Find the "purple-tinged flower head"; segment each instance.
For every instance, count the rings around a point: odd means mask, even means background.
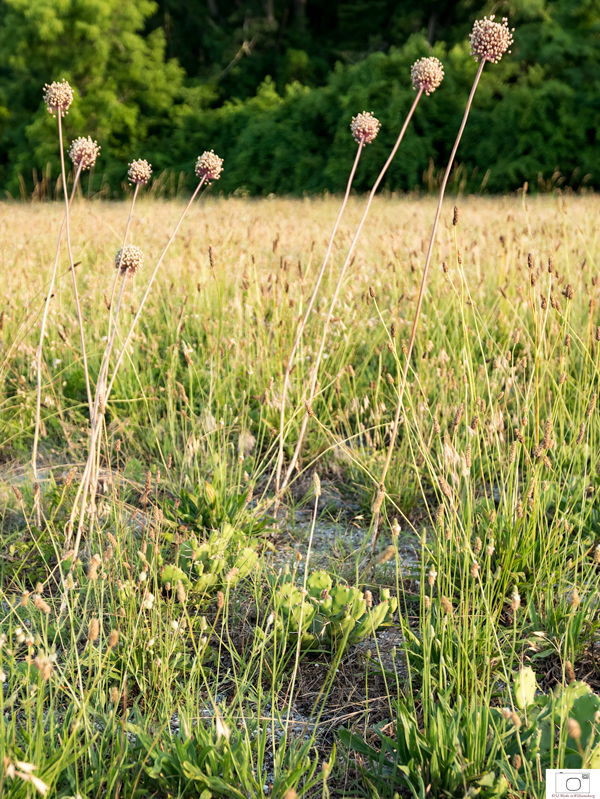
[[[444,77],[444,70],[441,61],[435,57],[424,57],[417,60],[411,67],[411,78],[414,90],[420,89],[424,90],[425,94],[429,95],[439,87]]]
[[[69,150],[68,154],[76,167],[81,167],[81,170],[90,169],[95,164],[101,148],[97,143],[89,137],[79,137],[73,141]]]
[[[74,98],[73,91],[69,83],[65,79],[61,82],[54,82],[51,84],[45,84],[43,98],[49,112],[54,116],[59,112],[61,116],[65,116]]]
[[[144,185],[148,183],[152,174],[152,167],[146,159],[138,159],[133,161],[129,165],[128,174],[128,178],[131,183],[140,185]]]
[[[198,157],[195,168],[196,175],[200,178],[204,178],[209,183],[214,180],[219,180],[223,167],[223,159],[218,156],[212,151],[205,151],[202,155]]]
[[[126,272],[131,276],[135,275],[141,267],[143,263],[144,255],[142,251],[139,247],[130,244],[125,246],[117,251],[115,258],[115,267],[120,270],[123,276]]]
[[[353,137],[357,143],[363,142],[365,144],[369,144],[373,142],[379,132],[381,125],[378,119],[370,112],[363,112],[352,118],[350,127]]]
[[[475,21],[471,35],[470,33],[471,54],[475,59],[475,61],[486,60],[497,64],[504,53],[509,52],[513,41],[512,33],[514,29],[509,29],[507,18],[503,18],[501,23],[495,22],[493,16]]]

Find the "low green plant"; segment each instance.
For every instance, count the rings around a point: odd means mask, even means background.
[[[248,508],[248,492],[238,493],[234,491],[219,490],[206,481],[203,485],[199,485],[192,491],[181,489],[177,500],[167,500],[164,513],[166,519],[183,526],[193,533],[204,535],[206,531],[219,528],[226,523],[233,524],[246,535],[260,535],[265,533],[272,521],[267,515],[259,518]]]
[[[301,636],[301,646],[306,649],[318,649],[335,650],[359,643],[374,633],[378,629],[391,624],[393,615],[397,608],[397,599],[390,596],[389,590],[381,589],[381,604],[371,607],[372,599],[358,588],[334,582],[331,576],[324,569],[311,573],[306,582],[306,590],[295,585],[289,574],[278,587],[274,603],[279,612],[276,618],[278,635],[294,638]]]
[[[379,740],[379,747],[368,744],[360,735],[349,730],[339,730],[339,737],[347,748],[363,756],[367,765],[361,767],[363,779],[367,779],[381,797],[395,796],[400,787],[408,788],[415,798],[423,799],[427,796],[464,796],[470,790],[484,797],[503,797],[507,792],[509,783],[493,763],[500,747],[500,740],[492,734],[490,709],[485,707],[470,709],[461,697],[453,706],[445,694],[430,709],[421,727],[413,704],[402,699],[394,704],[397,716],[395,738],[384,733],[386,722],[379,723],[372,729]]]
[[[145,763],[142,784],[149,790],[164,792],[169,796],[210,798],[223,797],[241,799],[252,797],[264,797],[268,752],[267,727],[258,728],[256,723],[247,721],[237,726],[233,717],[223,719],[217,709],[213,718],[204,721],[191,728],[189,720],[183,719],[183,736],[174,736],[165,731],[158,739],[143,729],[135,730],[140,760]],[[310,753],[310,741],[295,745],[279,746],[275,753],[273,765],[274,778],[270,797],[282,799],[292,790],[297,797],[308,795],[322,780],[321,775],[315,776],[318,758]],[[335,757],[335,751],[329,762],[330,767]]]
[[[175,563],[165,564],[161,571],[161,582],[164,588],[169,584],[173,589],[180,580],[184,587],[196,593],[205,594],[218,588],[226,583],[231,587],[249,575],[254,569],[258,561],[258,555],[253,545],[245,545],[247,538],[236,530],[228,523],[224,523],[220,529],[212,532],[207,540],[200,542],[195,535],[179,544]]]
[[[600,699],[585,682],[575,681],[566,686],[559,686],[552,692],[545,694],[539,691],[535,675],[531,667],[525,667],[518,672],[513,683],[515,703],[524,717],[523,725],[513,724],[506,742],[506,753],[514,760],[519,755],[522,770],[517,776],[521,788],[528,771],[534,779],[542,768],[600,768]]]

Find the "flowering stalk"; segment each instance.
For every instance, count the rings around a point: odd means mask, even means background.
[[[333,228],[322,264],[305,313],[298,330],[286,366],[281,398],[279,450],[276,473],[276,495],[279,495],[279,489],[284,453],[284,434],[286,398],[293,361],[295,355],[314,304],[330,255],[336,233],[348,200],[351,187],[363,147],[367,143],[371,143],[379,129],[379,122],[367,112],[353,119],[353,125],[359,117],[370,118],[369,130],[362,131],[357,140],[358,148],[348,181],[347,187],[339,213]],[[276,500],[275,512],[277,512],[278,500]]]
[[[118,269],[116,272],[111,291],[110,299],[108,305],[109,317],[108,338],[110,340],[113,317],[111,313],[117,284],[120,273]],[[123,248],[126,244],[129,230],[132,218],[133,210],[137,197],[139,189],[139,184],[136,182],[129,214],[123,239]],[[116,311],[114,320],[116,325],[116,317],[118,310]]]
[[[62,115],[58,114],[58,122],[62,176],[66,213],[65,223],[66,231],[67,249],[69,257],[70,266],[78,320],[81,346],[89,413],[92,414],[93,405],[88,366],[87,359],[83,326],[83,320],[79,298],[74,262],[71,246],[69,215],[70,206],[66,178],[65,163],[62,140]]]
[[[329,326],[345,274],[372,203],[375,194],[397,151],[423,92],[428,95],[440,85],[444,75],[443,67],[437,58],[431,57],[418,60],[411,69],[411,76],[417,95],[410,109],[394,146],[373,186],[368,198],[366,206],[339,276],[329,310],[322,336],[319,351],[313,369],[310,386],[308,402],[309,407],[315,393],[319,368],[326,342]],[[289,465],[282,485],[279,491],[278,496],[285,490],[297,461],[300,453],[309,417],[308,412],[304,417],[295,450]]]
[[[505,18],[501,23],[495,23],[493,16],[480,21],[476,21],[471,36],[471,53],[480,63],[467,103],[463,117],[443,179],[424,267],[420,289],[400,386],[398,392],[398,398],[390,440],[378,491],[383,497],[385,493],[385,481],[390,464],[397,435],[397,431],[403,404],[403,398],[423,300],[444,194],[454,160],[467,120],[473,99],[486,61],[497,63],[512,43],[512,35]],[[374,526],[373,545],[376,541],[380,512],[380,506],[374,514]]]
[[[37,467],[37,454],[41,421],[41,401],[42,379],[42,361],[43,345],[50,302],[52,297],[56,278],[61,241],[65,223],[66,216],[65,214],[60,228],[57,243],[54,263],[44,307],[41,325],[39,342],[36,361],[37,379],[36,415],[34,437],[32,452],[32,468],[34,479],[37,483],[38,478]],[[71,194],[71,203],[74,197],[81,171],[81,166],[79,166],[76,173]]]
[[[65,548],[70,544],[77,504],[81,501],[77,533],[73,548],[72,563],[75,564],[82,536],[86,504],[89,489],[95,482],[94,466],[95,462],[95,449],[101,426],[98,414],[101,400],[104,407],[110,395],[116,376],[124,355],[130,342],[159,269],[188,211],[203,185],[219,178],[222,170],[222,160],[211,151],[199,157],[196,166],[196,174],[200,179],[198,185],[182,213],[156,265],[118,357],[106,390],[102,395],[97,390],[91,422],[89,453],[82,482],[74,503],[67,529]],[[121,256],[117,254],[117,267],[130,269],[125,260],[125,246]]]

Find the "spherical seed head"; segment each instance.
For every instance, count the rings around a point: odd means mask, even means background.
[[[144,255],[141,249],[134,245],[125,245],[125,247],[119,249],[115,257],[115,267],[121,271],[121,275],[127,273],[132,276],[136,274],[143,264]]]
[[[45,84],[44,91],[44,101],[49,112],[54,116],[59,112],[63,117],[67,112],[73,100],[73,91],[69,83],[65,79],[61,82],[54,82],[51,84]]]
[[[350,127],[353,137],[358,144],[362,141],[366,144],[372,143],[376,137],[380,129],[381,125],[378,119],[370,112],[363,112],[352,118]]]
[[[97,143],[89,137],[79,137],[73,141],[69,150],[68,154],[76,167],[81,166],[82,170],[88,169],[94,166],[101,148]]]
[[[201,178],[205,178],[207,182],[219,179],[223,168],[223,159],[218,156],[212,151],[205,151],[197,160],[195,170],[197,177]]]
[[[148,183],[152,173],[152,167],[146,159],[138,159],[133,161],[129,165],[128,174],[128,178],[131,183],[140,185],[144,185]]]
[[[411,78],[413,86],[415,90],[421,89],[425,91],[426,95],[430,95],[441,83],[444,77],[444,71],[442,63],[435,57],[423,57],[415,62],[411,68]]]
[[[494,63],[498,63],[505,52],[510,52],[509,48],[513,42],[512,29],[508,28],[508,18],[503,18],[501,23],[495,22],[494,15],[482,20],[475,20],[472,33],[470,34],[471,54],[477,62],[481,59]]]

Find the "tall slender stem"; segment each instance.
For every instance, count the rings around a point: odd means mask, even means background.
[[[486,60],[482,59],[479,66],[468,100],[461,124],[450,157],[441,186],[433,227],[426,257],[418,299],[400,387],[399,386],[397,405],[387,455],[380,482],[380,489],[384,491],[385,481],[390,464],[397,435],[397,430],[403,405],[403,396],[405,388],[421,310],[440,214],[446,187],[454,160],[467,120],[475,92]],[[377,519],[374,527],[377,529]]]
[[[90,434],[90,448],[97,437],[95,433],[99,404],[102,396],[102,388],[108,372],[110,355],[112,351],[118,314],[125,287],[126,275],[123,275],[123,282],[114,315],[114,325],[113,323],[112,306],[116,285],[121,272],[117,269],[111,295],[109,311],[108,343],[103,357],[96,388],[93,413],[90,422],[91,427]],[[84,485],[87,491],[87,482],[89,472],[93,490],[95,491],[96,478],[90,453],[94,450],[90,449],[84,472],[83,478],[78,487],[71,511],[70,518],[67,528],[66,545],[67,547],[71,538],[76,508],[79,502]],[[132,218],[135,201],[138,193],[139,185],[137,183],[132,200],[123,240],[123,245],[125,247]]]
[[[141,302],[138,310],[131,324],[129,332],[121,350],[108,388],[105,400],[107,400],[115,380],[117,372],[127,347],[130,341],[147,299],[158,271],[175,237],[184,218],[196,197],[199,191],[207,179],[203,176],[183,212],[166,246],[157,263]]]
[[[331,301],[321,340],[319,351],[313,369],[310,386],[308,403],[312,402],[318,378],[318,372],[326,342],[329,326],[335,307],[343,280],[354,250],[372,203],[375,194],[397,151],[423,92],[423,88],[420,88],[410,109],[394,146],[379,175],[369,195],[367,203],[358,227],[351,244],[344,264],[340,273],[334,294]],[[287,470],[280,492],[284,491],[288,483],[301,451],[303,440],[309,417],[308,412],[304,417],[295,451]]]
[[[62,134],[62,117],[60,111],[58,114],[58,121],[62,175],[66,212],[66,217],[65,221],[66,229],[67,247],[70,265],[78,319],[84,371],[89,412],[91,417],[93,408],[93,404],[90,383],[83,326],[83,319],[80,304],[71,245],[69,215],[70,206],[67,186]]]
[[[278,495],[284,454],[284,433],[286,400],[293,360],[311,312],[327,265],[337,231],[348,200],[351,187],[364,144],[364,136],[359,143],[355,159],[352,167],[342,205],[332,231],[325,255],[312,292],[306,311],[298,329],[286,367],[281,397],[279,451],[276,474],[276,493]]]
[[[116,331],[117,319],[124,291],[126,279],[126,271],[122,276],[122,284],[114,314],[112,312],[113,301],[118,279],[121,274],[120,270],[116,269],[115,280],[114,278],[109,305],[109,316],[108,337],[107,346],[103,358],[96,389],[96,395],[94,405],[94,415],[96,416],[103,389],[104,384],[109,367],[110,358],[114,344],[114,340]],[[124,234],[122,248],[126,245],[133,214],[133,210],[139,189],[139,184],[136,183],[125,231]]]
[[[136,183],[125,231],[123,241],[123,248],[126,244],[129,231],[132,219],[133,211],[139,189],[139,183]],[[112,318],[110,311],[112,310],[112,306],[119,275],[119,270],[116,270],[115,278],[114,279],[109,304],[109,322],[108,337],[110,340]],[[116,314],[115,316],[115,324],[116,322]]]
[[[59,255],[62,236],[66,218],[66,214],[64,215],[59,232],[53,268],[41,322],[40,337],[38,349],[36,366],[37,370],[37,383],[36,416],[33,446],[32,451],[32,468],[34,480],[38,481],[37,466],[37,455],[41,422],[41,400],[42,378],[42,361],[43,345],[50,302],[53,292],[57,272]],[[75,177],[71,195],[71,202],[73,201],[81,170],[81,163],[78,167]]]
[[[98,432],[101,428],[101,424],[97,424],[97,414],[100,395],[97,391],[91,422],[90,443],[88,458],[84,472],[83,487],[74,503],[68,528],[66,547],[70,543],[76,503],[80,500],[80,512],[77,532],[74,544],[73,564],[75,564],[77,555],[81,541],[85,516],[85,510],[88,491],[92,477],[95,449]],[[136,314],[132,322],[127,336],[121,349],[105,394],[103,398],[105,403],[108,401],[119,368],[152,287],[158,271],[177,233],[186,214],[207,178],[203,176],[185,208],[158,261],[153,272]]]

